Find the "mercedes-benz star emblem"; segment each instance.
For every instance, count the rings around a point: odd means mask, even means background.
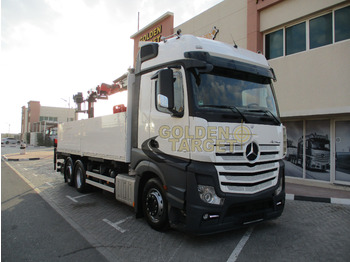
[[[255,161],[257,158],[259,154],[259,149],[258,145],[254,142],[251,143],[247,145],[245,153],[246,153],[246,158],[251,162]]]

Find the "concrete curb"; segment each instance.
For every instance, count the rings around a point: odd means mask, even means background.
[[[11,153],[2,155],[2,159],[5,161],[29,161],[38,160],[42,159],[49,158],[53,157],[53,150],[49,149],[50,150],[46,150],[32,151],[24,152],[24,154],[20,153]]]
[[[286,200],[290,200],[307,201],[315,202],[328,203],[335,204],[350,205],[350,199],[340,198],[333,198],[317,197],[303,196],[291,194],[286,194]]]
[[[15,158],[7,158],[6,156],[2,156],[2,159],[5,161],[9,161],[7,162],[12,161],[30,161],[35,160],[39,160],[41,159],[37,157],[35,158],[21,158],[23,159]]]

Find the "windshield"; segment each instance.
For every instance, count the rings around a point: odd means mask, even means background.
[[[271,124],[272,121],[279,125],[279,117],[271,85],[271,79],[246,73],[229,70],[214,68],[214,70],[208,73],[198,73],[194,69],[191,74],[191,82],[193,90],[193,99],[195,111],[202,116],[211,112],[209,115],[213,115],[217,114],[216,118],[225,118],[221,121],[227,121],[227,115],[234,115],[238,122],[242,121],[253,123]]]
[[[330,142],[319,140],[312,140],[311,143],[311,147],[312,149],[323,150],[328,151],[330,150],[329,143]]]

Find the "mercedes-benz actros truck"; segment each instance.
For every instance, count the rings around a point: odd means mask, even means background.
[[[162,230],[170,226],[178,229],[197,234],[205,234],[227,230],[278,217],[282,214],[285,202],[284,158],[287,146],[286,131],[280,120],[277,102],[272,83],[276,76],[264,56],[233,45],[189,35],[178,34],[171,38],[166,38],[160,43],[143,43],[140,48],[135,68],[128,71],[127,78],[127,88],[128,96],[126,109],[111,115],[59,124],[55,161],[66,182],[82,193],[93,186],[113,193],[116,199],[134,208],[137,217],[145,217],[149,225],[156,230]]]

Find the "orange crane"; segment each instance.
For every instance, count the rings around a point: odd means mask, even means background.
[[[108,99],[108,96],[113,95],[113,94],[127,90],[127,85],[125,84],[126,74],[124,75],[117,79],[112,82],[115,82],[111,85],[103,83],[95,88],[97,89],[88,91],[88,97],[84,100],[83,94],[80,92],[75,95],[73,95],[73,99],[77,106],[76,112],[88,113],[88,118],[94,118],[94,103],[97,102],[97,99]],[[123,105],[117,105],[113,107],[113,113],[125,112],[127,108]],[[88,110],[81,110],[81,104],[87,102],[88,102]]]

